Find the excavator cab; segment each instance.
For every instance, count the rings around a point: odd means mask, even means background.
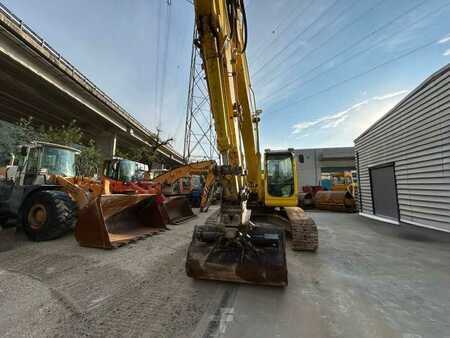
[[[266,150],[265,157],[265,169],[264,173],[265,177],[265,205],[271,207],[281,206],[286,207],[292,206],[293,207],[297,206],[298,184],[297,185],[296,164],[293,153],[290,151],[284,152]]]

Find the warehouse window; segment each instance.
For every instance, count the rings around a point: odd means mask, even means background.
[[[300,163],[304,163],[304,155],[303,154],[299,154],[298,159],[299,157],[299,161]]]

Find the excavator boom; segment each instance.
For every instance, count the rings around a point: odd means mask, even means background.
[[[223,165],[214,167],[214,175],[222,187],[222,198],[220,211],[210,217],[206,225],[196,226],[188,252],[186,263],[187,274],[194,278],[283,286],[287,284],[287,275],[284,230],[280,228],[254,226],[250,220],[251,212],[246,205],[263,205],[265,192],[262,180],[261,156],[259,151],[257,125],[258,118],[250,97],[251,90],[245,53],[247,45],[247,23],[245,9],[243,0],[194,0],[198,38],[194,42],[200,50],[205,71],[212,112],[215,123],[217,142]]]

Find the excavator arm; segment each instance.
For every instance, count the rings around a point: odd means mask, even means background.
[[[213,188],[216,182],[216,178],[215,174],[216,162],[214,161],[210,160],[208,161],[204,161],[192,163],[173,169],[153,179],[153,182],[161,184],[162,187],[167,186],[171,186],[175,183],[181,179],[185,177],[190,177],[194,175],[200,175],[205,177],[205,180],[202,192],[200,206],[200,211],[207,211],[213,194],[215,192]]]
[[[284,230],[279,228],[254,226],[250,219],[252,213],[247,204],[264,205],[264,181],[262,177],[261,158],[258,144],[256,107],[252,106],[250,81],[245,53],[247,45],[247,23],[245,9],[243,0],[194,0],[197,38],[194,42],[201,52],[206,78],[212,114],[215,122],[218,149],[221,155],[222,165],[216,166],[214,172],[215,178],[222,186],[221,208],[218,213],[210,217],[206,225],[196,227],[188,252],[186,263],[187,274],[192,277],[202,279],[213,279],[238,282],[272,285],[287,285]]]
[[[153,182],[159,183],[163,185],[172,185],[181,178],[190,176],[195,175],[208,175],[208,173],[212,172],[214,167],[215,167],[216,163],[215,161],[202,161],[188,164],[171,170],[161,175],[160,175],[153,179]]]
[[[245,8],[242,0],[196,0],[194,4],[196,12],[196,22],[198,34],[198,38],[195,42],[200,49],[203,61],[211,104],[211,108],[215,123],[218,147],[224,166],[217,172],[223,187],[223,200],[232,204],[241,204],[242,213],[245,213],[245,204],[250,195],[262,201],[264,192],[261,180],[261,157],[258,145],[256,110],[252,107],[251,88],[245,51],[247,44],[247,26]],[[241,223],[246,217],[240,217]]]

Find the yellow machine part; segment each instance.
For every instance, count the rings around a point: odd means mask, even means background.
[[[188,276],[198,279],[207,279],[246,283],[282,286],[287,285],[287,270],[285,248],[285,231],[290,230],[299,250],[315,251],[317,247],[317,227],[297,206],[297,175],[292,151],[284,152],[267,151],[265,155],[266,168],[261,168],[261,153],[259,145],[259,111],[256,107],[251,87],[246,55],[247,39],[247,23],[244,0],[194,0],[195,20],[198,34],[194,44],[200,49],[206,77],[211,109],[217,138],[217,147],[222,163],[216,170],[217,179],[222,189],[220,211],[203,225],[196,226],[186,259],[186,271]],[[279,227],[272,219],[283,219],[288,220]]]
[[[291,194],[288,196],[274,196],[270,194],[269,189],[270,179],[268,176],[268,172],[267,163],[271,156],[277,156],[277,153],[275,151],[273,154],[269,152],[265,154],[265,168],[264,173],[263,180],[260,184],[264,184],[264,194],[263,192],[264,200],[264,205],[270,207],[298,207],[298,181],[297,168],[296,161],[292,158],[293,154],[290,154],[291,158],[291,172],[295,174],[293,174],[293,181],[291,185],[292,187]]]

